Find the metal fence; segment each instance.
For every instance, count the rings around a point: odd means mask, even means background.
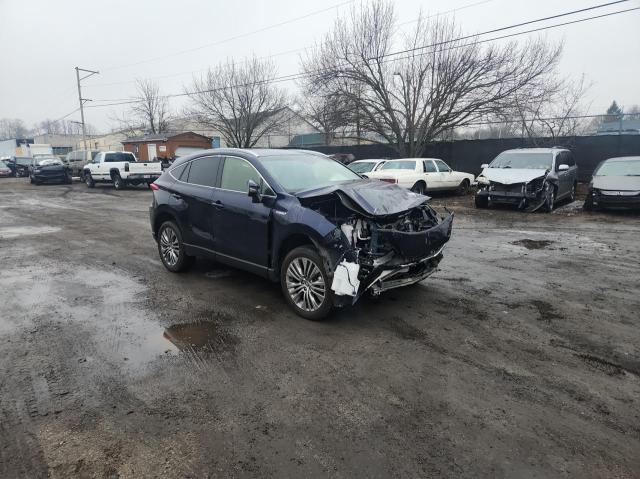
[[[428,145],[425,152],[422,156],[426,158],[430,157],[443,159],[454,169],[479,175],[481,164],[488,163],[501,152],[508,149],[536,147],[536,145],[561,146],[568,148],[573,151],[579,170],[579,181],[588,181],[597,165],[605,159],[618,156],[640,156],[640,135],[604,135],[602,136],[579,136],[573,137],[536,139],[535,145],[532,140],[525,138],[515,138],[449,141],[435,142]],[[352,153],[356,159],[375,158],[399,158],[397,152],[389,146],[376,144],[366,145],[336,146],[321,146],[306,148],[328,154],[341,153]]]

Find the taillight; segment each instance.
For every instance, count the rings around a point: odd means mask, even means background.
[[[125,172],[129,172],[129,163],[125,163],[124,170]]]
[[[150,183],[149,186],[151,189],[151,190],[155,191],[159,190],[159,186],[158,185],[154,183]]]

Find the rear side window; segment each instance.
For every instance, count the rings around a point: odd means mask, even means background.
[[[436,168],[432,160],[425,160],[424,163],[424,172],[437,172]]]
[[[248,162],[242,159],[231,157],[226,157],[224,164],[221,182],[221,188],[223,189],[245,193],[248,192],[248,181],[252,180],[257,184],[261,186],[261,194],[274,195],[274,192],[265,184],[257,170]]]
[[[188,165],[188,162],[184,164],[171,169],[170,172],[171,176],[172,176],[176,179],[180,179],[184,171]]]
[[[113,153],[106,153],[104,162],[135,162],[135,159],[133,155],[134,154],[122,152],[117,152]]]
[[[190,162],[190,168],[187,182],[192,184],[210,187],[215,187],[220,163],[220,157],[204,157]],[[184,181],[184,173],[181,178],[181,181]]]
[[[95,157],[99,152],[100,151],[92,151],[91,154],[91,159],[92,161]],[[84,157],[84,153],[83,151],[83,155]]]

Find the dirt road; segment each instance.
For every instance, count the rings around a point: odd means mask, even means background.
[[[454,236],[437,273],[421,284],[366,300],[322,323],[308,322],[291,314],[274,283],[202,260],[188,274],[170,274],[161,266],[148,224],[149,190],[134,189],[117,192],[107,186],[89,190],[84,185],[35,187],[21,179],[0,181],[0,477],[345,477],[523,477],[640,478],[640,215],[583,213],[569,204],[554,214],[526,214],[505,210],[478,211],[471,207],[472,198],[435,198],[434,204],[450,206],[456,213]]]

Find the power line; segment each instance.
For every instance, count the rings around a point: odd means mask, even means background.
[[[399,59],[410,58],[426,55],[498,40],[526,34],[560,27],[638,10],[640,10],[640,6],[627,9],[556,24],[486,39],[482,39],[475,42],[454,46],[446,49],[423,52],[419,54],[402,58],[391,58],[386,61],[394,61]],[[227,86],[216,89],[202,90],[190,92],[163,95],[164,98],[171,98],[187,96],[232,88],[243,87],[267,83],[275,83],[300,79],[308,75],[307,71],[302,73],[290,74],[263,81],[232,85]],[[517,27],[541,21],[544,19],[539,19],[510,26],[507,26],[470,36],[466,36],[441,42],[435,44],[422,46],[397,52],[393,52],[382,56],[379,58],[392,57],[399,54],[422,50],[434,46],[452,43],[461,40],[471,38],[476,38],[485,34]],[[118,99],[102,100],[103,101],[112,101],[113,103],[101,105],[88,105],[87,108],[95,108],[136,103],[138,100],[128,99],[121,101]],[[557,15],[548,18],[558,18],[573,13],[579,13],[586,10],[585,9],[575,11]],[[620,3],[627,0],[620,0],[620,1],[604,4],[600,6],[589,7],[590,10],[610,5],[614,3]],[[321,69],[313,73],[322,73]]]
[[[256,30],[244,33],[206,44],[173,53],[131,63],[117,66],[113,66],[102,70],[104,71],[110,71],[139,65],[144,63],[148,63],[176,56],[229,42],[237,39],[246,37],[288,24],[326,12],[354,2],[356,0],[349,0],[344,2],[319,10],[275,24],[269,25]]]
[[[496,0],[482,0],[441,12],[439,12],[422,17],[424,19],[440,16],[459,11],[491,2]],[[269,59],[290,54],[309,50],[315,46],[312,45],[310,46],[288,50],[260,57],[258,57],[258,60],[262,60]],[[151,80],[162,79],[208,71],[210,67],[201,69],[186,71],[152,77],[146,77],[146,79]],[[94,87],[111,86],[135,83],[135,79],[131,80],[121,81],[115,82],[90,84],[87,86]],[[420,18],[400,23],[399,26],[417,22]]]

